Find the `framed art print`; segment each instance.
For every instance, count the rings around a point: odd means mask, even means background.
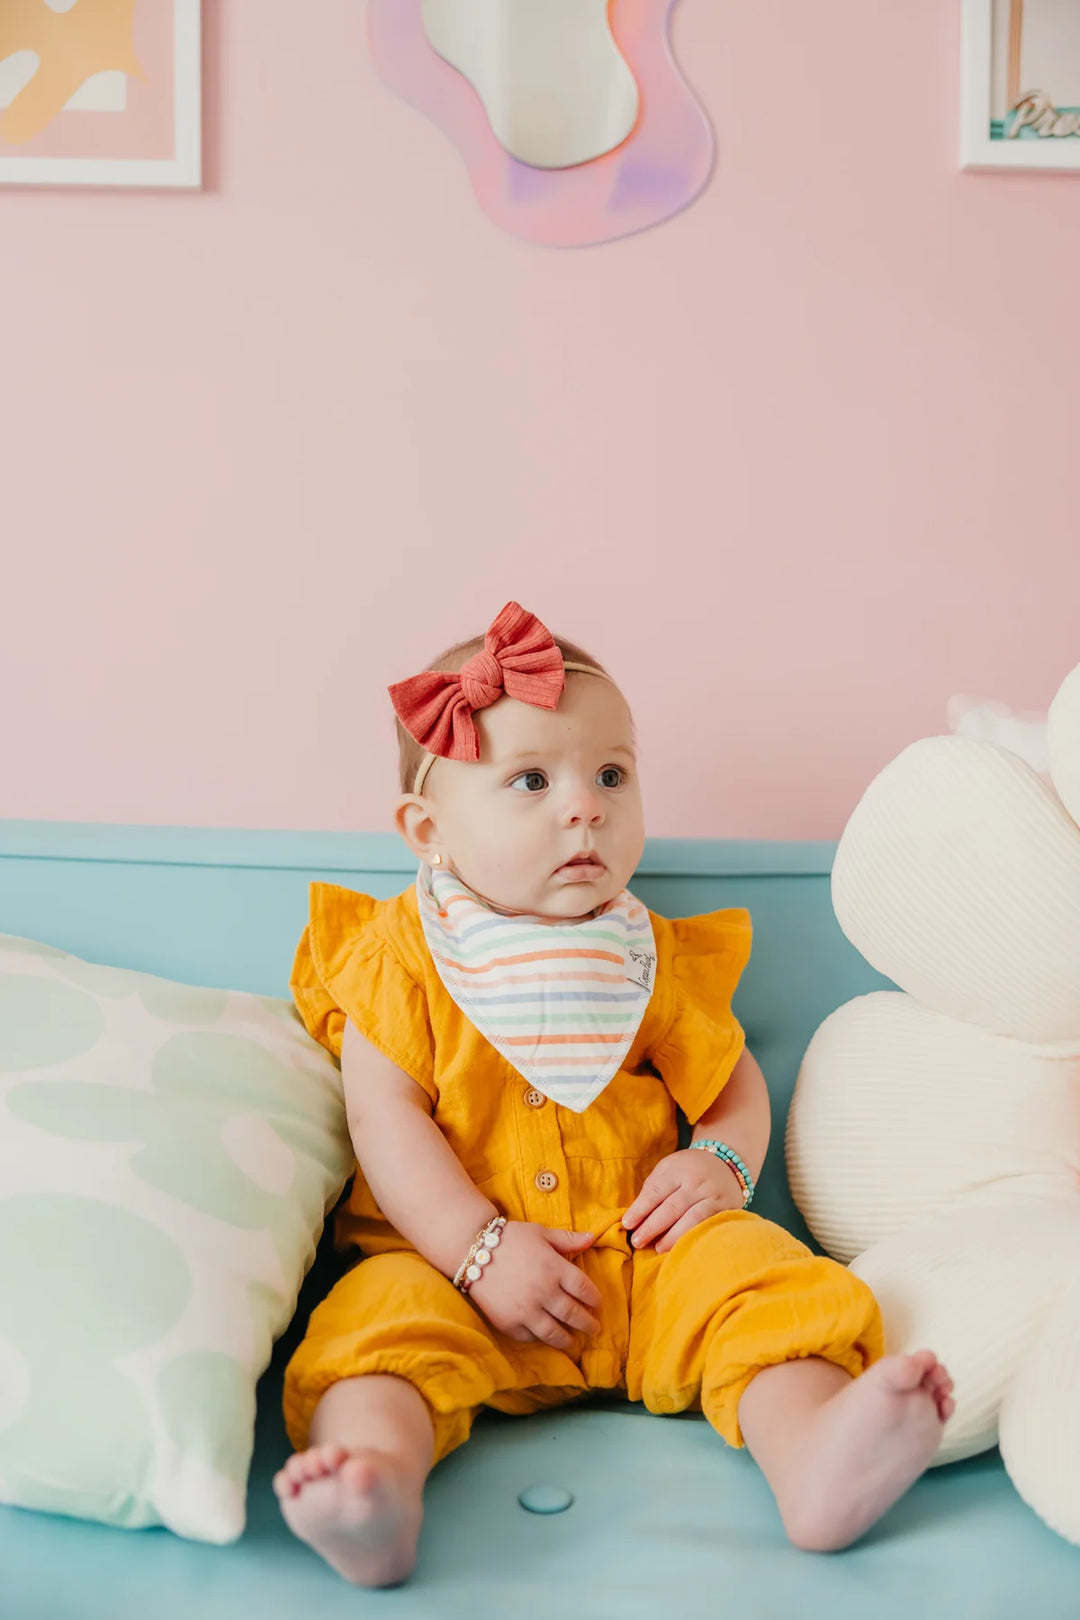
[[[962,143],[961,161],[964,168],[1080,169],[1080,0],[964,0],[963,27]]]
[[[200,100],[200,0],[0,0],[0,184],[122,186],[197,188],[201,181]]]

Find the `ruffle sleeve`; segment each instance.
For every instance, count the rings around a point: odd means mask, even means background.
[[[310,887],[309,921],[297,949],[290,984],[295,1003],[309,1033],[335,1056],[340,1057],[345,1023],[350,1019],[367,1040],[422,1087],[434,1103],[439,1100],[434,1075],[434,1042],[424,989],[410,973],[393,941],[393,914],[398,901],[382,901],[333,885],[314,883]]]
[[[752,931],[749,913],[739,908],[692,918],[672,920],[653,919],[658,948],[658,981],[670,987],[670,1020],[649,1055],[675,1101],[692,1125],[704,1114],[722,1091],[745,1046],[744,1032],[731,1011],[731,1001],[750,954]]]

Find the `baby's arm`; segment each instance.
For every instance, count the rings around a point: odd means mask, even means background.
[[[727,1082],[714,1102],[693,1128],[692,1141],[720,1139],[740,1156],[756,1182],[762,1170],[771,1134],[771,1112],[767,1084],[759,1065],[745,1048]]]
[[[499,1211],[474,1185],[432,1118],[432,1103],[425,1090],[369,1043],[349,1020],[343,1037],[341,1068],[348,1123],[356,1157],[377,1204],[393,1226],[438,1269],[452,1278],[476,1235]]]
[[[681,1235],[713,1214],[743,1207],[742,1189],[731,1167],[709,1152],[686,1149],[667,1156],[656,1165],[623,1218],[623,1226],[633,1232],[633,1247],[642,1247],[655,1241],[657,1252],[667,1252]],[[752,1055],[744,1050],[721,1093],[693,1127],[692,1141],[721,1140],[741,1158],[756,1181],[763,1165],[772,1127],[766,1080]]]
[[[341,1056],[341,1070],[349,1128],[357,1160],[378,1206],[392,1224],[438,1270],[452,1279],[477,1234],[500,1212],[475,1186],[434,1120],[430,1098],[422,1088],[366,1040],[351,1022],[346,1023]],[[496,1255],[468,1296],[499,1330],[520,1341],[539,1339],[565,1350],[573,1344],[567,1328],[593,1332],[599,1324],[589,1311],[600,1304],[599,1291],[569,1259],[587,1247],[593,1235],[559,1232],[530,1223],[512,1221],[505,1228]]]

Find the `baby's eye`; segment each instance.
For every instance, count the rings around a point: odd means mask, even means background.
[[[608,766],[599,772],[597,778],[598,785],[604,788],[611,789],[617,788],[624,782],[625,774],[620,767]]]
[[[537,770],[530,770],[522,773],[510,783],[510,786],[521,792],[536,793],[543,791],[548,785],[548,780],[544,772]]]

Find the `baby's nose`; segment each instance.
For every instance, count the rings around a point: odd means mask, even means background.
[[[569,797],[564,810],[564,821],[567,826],[584,825],[599,825],[604,821],[605,811],[602,799],[596,792],[585,789],[572,793]]]

